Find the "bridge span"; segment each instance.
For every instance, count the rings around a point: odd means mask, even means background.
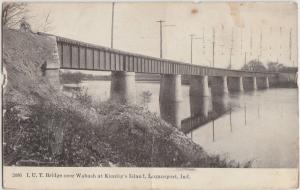
[[[208,67],[179,62],[174,60],[162,59],[118,50],[82,42],[57,36],[53,36],[43,33],[38,34],[50,37],[56,44],[55,49],[57,60],[52,63],[47,63],[47,67],[46,74],[53,83],[59,83],[59,69],[85,70],[96,71],[111,71],[111,99],[123,103],[134,104],[136,100],[135,77],[135,73],[145,73],[160,74],[161,76],[159,101],[161,110],[164,110],[170,114],[166,115],[161,115],[163,119],[178,127],[181,127],[181,119],[179,115],[180,103],[182,102],[181,85],[181,76],[186,75],[190,76],[190,96],[197,97],[208,97],[216,95],[220,95],[229,93],[233,91],[243,91],[267,88],[276,83],[279,73],[271,72],[261,72],[234,70]]]

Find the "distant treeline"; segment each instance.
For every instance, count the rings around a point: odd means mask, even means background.
[[[79,72],[64,72],[60,74],[60,79],[62,84],[77,84],[84,80],[96,80],[109,81],[111,80],[111,76],[109,75],[100,75],[86,74]],[[136,76],[136,80],[139,81],[160,81],[160,75],[158,74],[147,74],[137,73]]]
[[[106,75],[100,75],[86,74],[79,72],[64,72],[60,74],[60,79],[62,84],[77,84],[84,80],[110,80],[111,77]]]

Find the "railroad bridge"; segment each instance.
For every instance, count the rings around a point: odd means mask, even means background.
[[[54,86],[59,86],[59,69],[85,70],[94,71],[111,71],[111,99],[123,103],[133,104],[136,102],[135,73],[161,74],[159,102],[161,111],[161,117],[178,127],[181,125],[181,119],[179,115],[180,103],[182,101],[181,78],[184,74],[190,76],[190,96],[197,97],[210,97],[216,95],[220,95],[236,91],[247,91],[268,88],[277,82],[279,73],[271,72],[262,72],[235,70],[208,67],[179,62],[172,60],[164,59],[126,52],[101,46],[91,44],[56,36],[49,35],[44,33],[39,33],[39,35],[45,35],[55,43],[55,47],[56,61],[47,64],[46,74]],[[162,113],[168,113],[168,116],[164,116]],[[173,115],[171,118],[169,115]]]

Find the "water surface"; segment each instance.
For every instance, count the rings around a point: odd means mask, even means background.
[[[240,162],[253,161],[253,167],[297,167],[298,161],[298,110],[297,89],[286,89],[282,88],[262,90],[252,92],[238,93],[232,93],[227,96],[215,97],[208,99],[199,99],[189,96],[189,85],[182,85],[183,102],[180,111],[181,117],[184,118],[182,123],[193,120],[201,121],[202,125],[195,125],[196,122],[189,128],[185,130],[186,135],[190,137],[196,143],[202,146],[208,153],[219,154],[223,156]],[[138,104],[147,106],[150,111],[160,115],[159,96],[159,83],[147,82],[136,82],[136,95]],[[103,101],[108,99],[110,95],[110,81],[84,81],[79,85],[87,89],[87,93],[92,96],[95,101]],[[148,91],[152,93],[149,103],[146,103],[142,95],[143,91]]]

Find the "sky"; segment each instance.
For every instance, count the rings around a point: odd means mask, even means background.
[[[215,67],[226,68],[231,64],[233,69],[240,69],[246,61],[258,59],[265,64],[271,61],[282,63],[287,66],[297,65],[297,4],[288,2],[270,2],[266,3],[260,2],[238,3],[211,3],[207,2],[197,3],[178,2],[174,3],[124,3],[115,3],[114,26],[114,48],[127,51],[156,57],[160,57],[160,33],[158,20],[164,20],[163,35],[163,58],[190,63],[191,57],[191,43],[190,34],[196,34],[193,43],[193,64],[212,66],[213,48],[213,40],[215,44],[214,52]],[[28,3],[29,14],[35,16],[30,19],[33,29],[37,30],[48,14],[50,14],[51,27],[48,33],[94,44],[110,47],[111,37],[112,2],[100,2],[78,3]],[[215,32],[215,40],[212,39]]]

